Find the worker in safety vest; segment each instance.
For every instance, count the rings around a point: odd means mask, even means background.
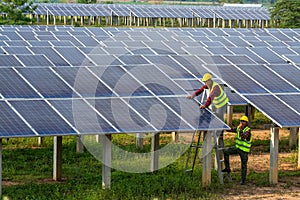
[[[198,89],[194,94],[187,96],[188,99],[191,99],[200,94],[206,89],[210,90],[209,91],[209,95],[207,99],[205,104],[200,106],[201,109],[208,108],[211,104],[212,102],[212,111],[215,113],[217,117],[224,121],[224,115],[226,111],[228,99],[225,92],[219,84],[213,81],[212,80],[212,75],[209,73],[205,73],[202,78],[202,80],[205,84],[205,85]],[[223,146],[223,132],[221,131],[217,133],[220,136],[219,141],[219,145]]]
[[[231,169],[230,171],[229,155],[235,154],[239,154],[241,159],[241,180],[240,184],[245,186],[246,181],[247,169],[248,155],[250,151],[252,139],[251,129],[250,129],[248,123],[249,125],[248,117],[243,115],[240,119],[240,123],[237,128],[233,129],[232,129],[228,132],[236,132],[236,141],[235,146],[224,150],[224,159],[225,167],[226,168],[221,171],[224,172],[230,173]]]

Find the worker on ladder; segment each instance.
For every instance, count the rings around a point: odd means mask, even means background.
[[[224,91],[220,85],[212,80],[212,75],[209,73],[205,73],[202,78],[202,80],[205,84],[205,85],[198,89],[195,93],[186,97],[189,99],[191,99],[201,94],[205,89],[209,89],[209,95],[204,105],[200,105],[200,109],[203,109],[208,108],[213,102],[212,110],[216,116],[220,118],[223,122],[224,120],[224,115],[226,111],[228,99],[225,92]],[[223,131],[221,131],[218,135],[222,144],[218,144],[224,146],[223,141]]]
[[[249,121],[247,116],[242,116],[240,119],[240,123],[237,128],[233,129],[232,129],[228,132],[236,132],[236,141],[235,146],[224,150],[224,161],[225,167],[226,168],[221,171],[224,172],[230,173],[231,169],[230,171],[229,155],[235,154],[239,154],[241,159],[241,180],[240,184],[243,185],[247,184],[246,183],[247,167],[248,158],[248,154],[250,151],[252,139],[251,129],[249,127]]]

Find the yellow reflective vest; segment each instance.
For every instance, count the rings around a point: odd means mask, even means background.
[[[250,139],[249,141],[245,140],[242,140],[241,137],[240,133],[240,129],[238,126],[236,130],[237,132],[236,139],[236,143],[235,147],[242,150],[242,151],[247,152],[249,153],[250,151],[252,139],[252,134],[250,135]],[[247,126],[242,130],[243,134],[248,131],[250,131],[250,128]]]
[[[222,88],[218,83],[213,82],[212,86],[210,90],[210,93],[212,89],[216,86],[218,86],[220,90],[220,95],[216,97],[214,97],[213,101],[212,101],[216,108],[219,108],[224,106],[228,102],[228,98],[227,98],[226,94]]]

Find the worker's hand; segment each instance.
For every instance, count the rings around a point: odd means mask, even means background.
[[[205,109],[207,107],[204,105],[200,105],[200,109]]]
[[[185,98],[189,99],[192,99],[193,97],[194,96],[190,95]]]

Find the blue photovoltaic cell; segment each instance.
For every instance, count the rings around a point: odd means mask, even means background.
[[[175,82],[173,81],[167,76],[161,73],[155,66],[151,65],[139,65],[137,66],[130,66],[130,68],[127,68],[129,72],[141,82],[145,85],[145,87],[152,91],[155,95],[186,95],[186,92],[175,84]]]
[[[202,56],[198,56],[201,60],[205,62],[205,64],[228,64],[230,63],[221,56],[217,55],[212,55],[206,56],[200,55]]]
[[[32,54],[27,48],[21,47],[3,47],[4,50],[9,54]]]
[[[142,56],[138,55],[123,55],[118,57],[124,64],[129,65],[145,64],[149,64],[149,62],[145,60]]]
[[[165,73],[172,78],[194,78],[194,76],[186,70],[170,57],[165,55],[159,56],[160,55],[155,55],[153,56],[145,56],[150,62],[154,64]]]
[[[42,100],[37,100],[31,101],[25,100],[21,100],[19,101],[9,101],[12,105],[24,118],[32,127],[35,130],[41,135],[55,135],[57,134],[62,135],[69,134],[73,134],[76,132],[44,101]]]
[[[200,109],[198,103],[197,103],[193,100],[188,99],[184,97],[164,97],[166,98],[161,98],[162,100],[184,119],[197,130],[209,130],[224,129],[228,129],[229,127],[223,122],[219,119],[217,118],[207,110],[205,109]]]
[[[255,47],[250,49],[269,63],[272,64],[283,64],[287,62],[282,58],[277,55],[269,49],[265,47]]]
[[[296,64],[300,64],[300,57],[299,59],[300,56],[298,55],[285,55],[286,59],[287,57],[288,62],[290,62],[291,64],[291,62]]]
[[[69,87],[58,77],[48,68],[19,68],[17,69],[30,83],[34,87],[46,98],[61,98],[72,97],[73,93],[72,89]]]
[[[276,95],[285,102],[299,113],[300,113],[300,108],[299,104],[300,100],[300,93],[296,95],[292,94],[286,95]]]
[[[160,131],[168,131],[172,130],[183,131],[194,130],[193,127],[189,126],[180,118],[176,115],[161,102],[156,98],[154,97],[152,98],[132,98],[128,100],[130,105],[145,118],[155,127]],[[178,106],[179,102],[174,102],[175,106]]]
[[[100,80],[84,67],[66,67],[64,68],[56,68],[55,71],[72,87],[81,95],[84,97],[109,97],[113,96],[113,94],[111,90],[100,81]]]
[[[52,66],[54,65],[50,63],[44,55],[16,55],[21,62],[27,67],[35,67],[48,66]]]
[[[20,62],[12,55],[0,55],[0,66],[7,66],[14,67],[18,67],[22,66]]]
[[[266,93],[267,91],[248,77],[248,76],[240,71],[235,67],[232,65],[219,65],[213,68],[217,71],[215,73],[219,75],[219,79],[220,78],[227,84],[234,88],[240,93]],[[210,68],[209,65],[208,68]]]
[[[214,55],[229,55],[233,53],[229,51],[226,47],[219,46],[217,47],[205,47]]]
[[[110,55],[88,54],[88,57],[92,60],[93,60],[96,65],[99,66],[118,65],[122,65],[122,64],[115,56],[111,55]]]
[[[78,41],[75,37],[68,35],[58,35],[56,36],[59,40],[64,41],[69,41],[76,46],[84,46],[83,44]]]
[[[116,98],[112,98],[110,99],[97,99],[89,100],[90,104],[92,105],[109,121],[121,132],[124,133],[148,132],[152,132],[155,130],[149,124],[128,107],[128,105],[124,103],[121,99]]]
[[[64,58],[65,59],[73,66],[93,66],[94,64],[81,52],[77,49],[72,47],[55,47],[55,48]]]
[[[247,56],[243,55],[225,55],[224,57],[230,61],[231,62],[235,64],[255,64],[255,62]]]
[[[111,127],[105,120],[98,116],[98,115],[87,103],[80,99],[75,99],[71,100],[70,99],[66,100],[50,100],[49,102],[70,122],[81,134],[90,133],[90,134],[95,133],[99,134],[100,133],[116,133],[116,130]]]
[[[30,129],[20,117],[10,108],[8,104],[7,105],[4,101],[0,101],[0,111],[1,109],[0,116],[0,137],[15,137],[19,136],[20,137],[31,136],[35,136],[34,132]]]
[[[191,92],[191,91],[195,91],[200,88],[204,85],[203,83],[196,79],[174,79],[175,82],[179,85],[185,90]]]
[[[299,69],[292,65],[284,64],[286,65],[269,65],[269,67],[277,73],[287,81],[294,85],[295,86],[299,89],[300,89],[300,69]]]
[[[144,48],[132,47],[128,47],[126,48],[132,52],[130,53],[133,53],[135,55],[155,55],[155,53],[149,48]]]
[[[65,61],[59,54],[50,47],[29,47],[31,51],[32,51],[36,54],[43,54],[56,66],[70,66],[70,64]]]
[[[243,54],[247,56],[256,62],[256,63],[261,64],[266,64],[266,61],[259,57],[260,56],[254,53],[249,50],[250,48],[249,49],[244,47],[228,47],[232,52],[238,55],[242,55]]]
[[[274,93],[285,92],[298,92],[298,90],[293,87],[289,84],[283,79],[279,77],[263,65],[236,65],[241,69],[248,74],[256,74],[252,77],[256,80],[262,85],[269,90]]]
[[[232,105],[246,105],[248,104],[246,100],[245,100],[239,95],[233,92],[228,88],[226,86],[225,91],[225,92],[229,100],[229,104]]]
[[[36,98],[40,96],[22,79],[13,69],[9,68],[0,68],[0,85],[1,85],[0,89],[0,93],[6,98]]]
[[[148,90],[143,86],[139,83],[125,71],[119,66],[110,66],[108,67],[90,67],[89,69],[95,73],[98,77],[100,79],[105,83],[114,91],[120,96],[152,96]]]
[[[172,58],[176,60],[178,62],[185,68],[190,72],[196,76],[197,77],[202,77],[206,72],[207,74],[207,69],[206,69],[200,64],[204,64],[204,62],[199,59],[195,56],[181,55],[173,55]]]
[[[6,41],[4,42],[8,44],[8,46],[15,47],[21,47],[28,46],[28,43],[26,41],[20,40],[14,40],[10,41]]]
[[[245,97],[257,108],[261,111],[265,113],[272,119],[277,122],[280,127],[299,127],[300,123],[300,118],[298,114],[285,105],[280,101],[273,96],[271,95],[246,95]]]

